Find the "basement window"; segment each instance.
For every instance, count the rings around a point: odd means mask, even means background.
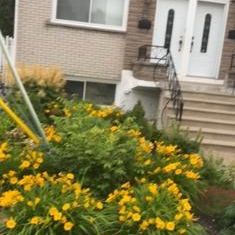
[[[120,30],[125,30],[127,22],[127,18],[128,4],[129,0],[55,0],[54,9],[54,21],[59,23],[72,25],[85,26],[97,28],[113,29]]]
[[[114,84],[99,83],[93,82],[83,81],[85,82],[77,81],[67,80],[65,89],[68,95],[73,96],[78,98],[78,100],[84,100],[89,102],[93,102],[94,104],[101,105],[112,105],[114,102],[116,87],[116,85]]]

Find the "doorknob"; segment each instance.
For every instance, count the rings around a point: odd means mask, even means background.
[[[183,36],[180,36],[179,44],[179,48],[178,51],[180,52],[182,50],[183,42]]]
[[[194,43],[194,35],[192,38],[191,44],[190,53],[193,51]]]

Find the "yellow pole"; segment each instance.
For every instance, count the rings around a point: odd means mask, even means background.
[[[1,98],[0,99],[0,106],[11,119],[22,129],[25,134],[33,140],[36,145],[40,144],[40,140],[37,135],[35,135],[29,127],[15,114]]]

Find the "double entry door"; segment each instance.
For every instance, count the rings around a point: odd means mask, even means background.
[[[193,27],[193,34],[189,50],[189,55],[188,62],[184,60],[182,51],[183,51],[186,28],[188,18],[189,2],[191,0],[158,0],[157,3],[156,19],[153,43],[156,45],[163,46],[170,49],[172,54],[177,72],[179,73],[182,65],[182,63],[187,63],[187,75],[192,76],[215,78],[217,77],[223,42],[224,22],[224,5],[222,4],[208,2],[202,1],[198,1],[196,12],[196,16]]]

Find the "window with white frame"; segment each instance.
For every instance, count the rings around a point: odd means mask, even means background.
[[[100,105],[112,105],[114,102],[116,87],[116,85],[114,84],[99,83],[93,82],[83,81],[85,82],[79,81],[77,81],[67,80],[65,89],[68,95],[73,96],[78,98],[78,100],[85,100]]]
[[[70,24],[99,27],[117,29],[123,30],[126,28],[127,14],[127,10],[128,0],[53,0],[56,2],[55,7],[55,11],[54,20],[58,22]]]

